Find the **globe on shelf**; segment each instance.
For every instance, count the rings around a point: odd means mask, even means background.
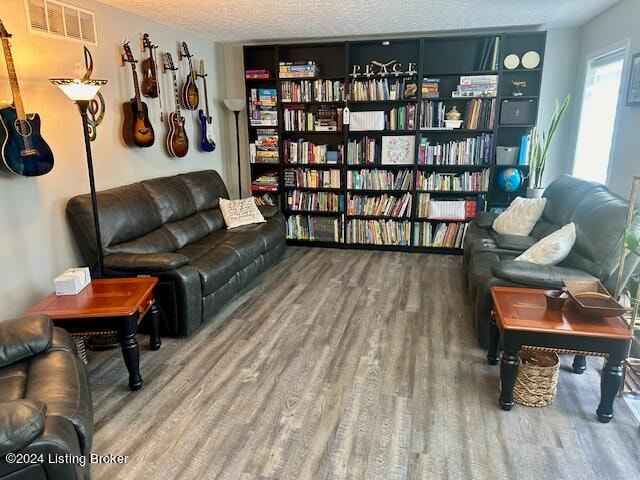
[[[512,193],[518,190],[522,186],[523,180],[523,176],[520,170],[516,168],[508,168],[499,172],[497,179],[497,184],[500,189],[501,190],[507,193]]]

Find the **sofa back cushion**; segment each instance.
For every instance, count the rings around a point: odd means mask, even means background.
[[[196,213],[196,206],[191,192],[185,183],[176,176],[172,177],[165,177],[142,181],[140,184],[146,189],[156,206],[163,224],[183,219]]]
[[[191,193],[196,209],[200,212],[212,209],[217,209],[219,204],[219,198],[229,198],[229,194],[223,181],[219,174],[215,171],[211,170],[206,170],[179,175],[178,177],[187,187]]]

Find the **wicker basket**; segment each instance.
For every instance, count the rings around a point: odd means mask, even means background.
[[[523,349],[518,353],[519,361],[519,369],[514,390],[514,400],[520,404],[532,407],[542,407],[551,404],[555,398],[559,371],[559,356],[555,353]]]

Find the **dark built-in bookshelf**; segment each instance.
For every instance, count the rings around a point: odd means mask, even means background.
[[[524,195],[527,185],[526,180],[516,192],[506,193],[497,188],[497,177],[504,168],[516,167],[526,176],[528,165],[497,165],[496,146],[519,147],[523,136],[530,133],[537,117],[546,31],[361,41],[244,46],[244,70],[264,70],[269,77],[247,79],[245,84],[248,110],[257,89],[270,89],[276,93],[277,126],[267,127],[248,124],[249,142],[254,143],[270,127],[277,138],[277,163],[267,163],[256,159],[251,163],[252,190],[254,195],[280,206],[287,219],[288,243],[292,245],[372,249],[459,254],[466,227],[476,211],[506,207],[517,195]],[[404,136],[413,138],[413,151],[407,164],[381,164],[381,145],[385,136]],[[464,92],[460,77],[488,76],[497,77],[496,91],[481,97],[454,97],[454,92]],[[517,124],[500,122],[504,101],[531,101],[528,120],[519,119]],[[427,124],[425,115],[438,115],[438,108],[447,113],[454,105],[462,115],[463,128],[449,129]],[[384,112],[384,128],[354,131],[355,112]],[[528,51],[536,51],[541,57],[540,65],[530,69],[520,66],[511,70],[504,68],[504,58],[511,53],[521,57]],[[313,62],[309,78],[281,78],[278,67],[282,63]],[[401,75],[364,75],[365,68],[374,60],[384,63],[395,60],[401,64]],[[343,108],[348,108],[351,120],[334,131],[317,131],[338,118],[342,122]],[[425,215],[425,203],[436,201],[443,214],[434,219]],[[252,185],[270,175],[278,181],[274,186]],[[437,95],[422,84],[424,79],[437,82]],[[303,187],[291,171],[304,170]],[[512,81],[527,82],[516,95]],[[360,119],[372,116],[382,121],[379,113],[359,114]],[[375,82],[385,79],[387,88],[377,88]],[[416,86],[414,96],[405,88],[412,83]],[[336,169],[340,171],[340,186],[335,185]],[[321,182],[333,174],[330,187]],[[446,218],[446,212],[457,211],[455,218]],[[461,202],[465,205],[464,221],[460,215]],[[358,76],[352,74],[356,64],[361,68]],[[406,74],[410,63],[415,72]],[[407,206],[407,195],[411,195],[411,206]],[[446,201],[460,201],[453,207]],[[400,176],[404,183],[393,183]]]

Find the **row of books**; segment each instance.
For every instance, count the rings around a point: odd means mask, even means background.
[[[439,98],[440,95],[439,90],[440,78],[434,78],[424,77],[422,81],[421,88],[421,92],[422,98]]]
[[[368,136],[365,136],[357,140],[349,140],[347,147],[347,164],[351,165],[380,164],[380,146],[376,141],[376,139]]]
[[[385,114],[385,129],[390,130],[415,130],[415,118],[416,104],[409,104],[407,105],[394,108]]]
[[[279,62],[279,78],[312,78],[318,76],[319,72],[319,68],[314,61],[303,61],[299,62]]]
[[[464,239],[469,223],[448,222],[438,223],[426,222],[414,223],[413,246],[430,247],[459,248],[463,247]]]
[[[464,114],[464,126],[468,129],[493,129],[496,115],[496,99],[474,99],[468,102]]]
[[[390,79],[384,78],[382,79],[360,80],[350,83],[350,93],[349,97],[351,101],[372,101],[395,100],[415,98],[416,92],[415,81],[402,78]],[[413,88],[407,87],[413,84]]]
[[[305,111],[303,105],[292,105],[284,109],[284,127],[285,131],[319,131],[331,132],[342,131],[343,123],[343,108],[332,108],[321,106],[316,112],[310,111]]]
[[[284,176],[285,187],[316,188],[340,188],[340,178],[341,172],[337,169],[326,170],[304,169],[285,169]]]
[[[396,172],[385,170],[372,169],[374,170],[351,170],[347,171],[347,188],[352,189],[375,190],[407,190],[412,188],[412,170],[401,170]]]
[[[342,242],[342,219],[335,217],[322,217],[302,215],[292,215],[287,218],[286,231],[286,235],[287,239],[315,241]]]
[[[287,192],[287,206],[289,210],[315,211],[322,212],[338,212],[343,210],[343,196],[334,193],[322,192],[303,192],[295,190]]]
[[[401,196],[395,196],[386,194],[375,196],[349,195],[347,202],[347,215],[353,215],[382,216],[401,217],[409,217],[411,213],[412,196],[409,192]]]
[[[467,138],[462,140],[431,144],[429,139],[425,137],[420,139],[418,155],[418,164],[425,165],[485,165],[490,163],[493,141],[493,134],[483,134],[473,138]]]
[[[250,124],[253,126],[277,126],[278,122],[277,121],[278,116],[276,107],[277,103],[277,93],[276,89],[257,89],[253,88],[250,92],[249,112]]]
[[[410,245],[410,221],[382,220],[349,220],[346,229],[347,239],[347,243],[352,243],[376,245],[389,245],[406,246]]]
[[[418,197],[417,213],[418,217],[439,220],[463,220],[475,218],[478,210],[478,199],[474,198],[451,200],[432,200],[430,193],[420,193]]]
[[[271,74],[269,70],[265,69],[248,69],[246,70],[245,71],[245,78],[248,79],[266,79],[270,78]]]
[[[328,80],[304,80],[299,82],[289,81],[285,81],[281,82],[281,102],[333,102],[345,100],[345,93],[344,82],[338,80],[334,81]]]
[[[279,162],[278,143],[278,134],[276,129],[269,128],[267,129],[256,129],[256,140],[249,145],[250,149],[250,163],[273,163],[275,164]]]
[[[260,174],[259,176],[252,180],[251,190],[255,192],[278,192],[278,172],[273,171]]]
[[[416,189],[421,190],[444,191],[476,191],[480,192],[487,191],[489,187],[489,170],[486,169],[479,172],[465,172],[461,174],[417,172],[416,181]]]
[[[440,101],[439,102],[429,100],[421,102],[420,121],[420,129],[427,129],[444,128],[444,123],[446,111],[444,102]]]
[[[463,97],[497,97],[498,75],[474,75],[472,76],[461,76],[455,92],[452,92],[452,97],[456,98]]]
[[[288,140],[284,142],[284,156],[285,162],[293,164],[339,164],[343,162],[343,145],[341,144],[336,147],[330,146],[326,144],[316,144],[301,139],[296,140]]]

